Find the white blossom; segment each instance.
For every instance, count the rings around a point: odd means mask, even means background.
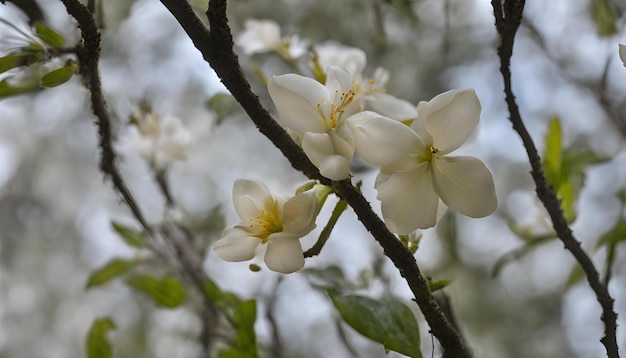
[[[389,73],[383,68],[377,68],[371,78],[364,77],[363,72],[366,66],[366,53],[360,49],[339,44],[333,42],[329,42],[315,47],[316,61],[325,73],[330,66],[342,67],[351,72],[355,97],[354,101],[357,102],[360,111],[370,110],[399,121],[406,121],[413,120],[417,115],[415,106],[406,100],[400,99],[387,93],[386,87],[389,77]]]
[[[155,168],[159,170],[164,168],[173,161],[186,159],[187,155],[187,149],[191,142],[191,134],[184,126],[179,118],[172,116],[165,116],[161,118],[154,112],[145,111],[139,116],[130,117],[132,125],[127,142],[126,151],[135,151],[146,159]]]
[[[313,79],[295,74],[287,74],[274,77],[268,82],[268,88],[270,95],[276,106],[280,117],[287,127],[302,139],[302,148],[312,163],[318,167],[322,175],[332,180],[342,180],[349,177],[349,170],[354,152],[354,143],[351,132],[345,125],[347,118],[357,112],[358,108],[354,100],[354,91],[352,87],[351,75],[347,70],[337,67],[329,67],[325,86]]]
[[[233,191],[233,203],[241,221],[236,224],[225,229],[223,238],[217,241],[214,246],[214,250],[219,257],[226,261],[232,261],[236,262],[249,260],[265,249],[264,260],[269,269],[283,273],[291,273],[301,269],[304,265],[303,251],[299,239],[313,230],[316,226],[315,221],[318,209],[318,200],[313,190],[298,194],[288,199],[280,196],[273,196],[263,182],[256,180],[240,179],[234,182]]]
[[[452,157],[448,155],[463,144],[478,124],[481,107],[474,90],[454,90],[439,95],[428,102],[422,102],[417,106],[418,118],[409,126],[382,116],[357,115],[351,118],[348,125],[352,128],[357,152],[367,162],[381,168],[375,184],[381,202],[383,218],[392,231],[401,234],[408,234],[419,228],[426,228],[435,226],[440,199],[450,208],[470,217],[483,217],[492,213],[497,205],[492,175],[483,162],[476,158],[467,156]]]
[[[291,37],[281,37],[281,33],[279,25],[275,21],[269,20],[257,20],[251,19],[244,22],[245,30],[236,37],[235,43],[242,48],[243,52],[248,55],[273,51],[288,59],[296,58],[302,55],[305,51],[304,44],[300,42],[299,38],[295,35]]]

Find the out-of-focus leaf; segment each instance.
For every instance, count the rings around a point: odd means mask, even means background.
[[[520,228],[512,221],[509,222],[510,229],[521,238],[525,240],[525,244],[518,248],[509,252],[498,259],[494,266],[492,273],[492,277],[498,276],[502,269],[511,262],[519,259],[527,254],[540,245],[554,240],[557,236],[553,233],[549,233],[541,235],[533,235],[531,231]]]
[[[615,12],[607,0],[592,0],[592,11],[594,20],[596,24],[597,30],[599,36],[611,36],[617,34],[618,32],[616,21],[617,21]]]
[[[223,292],[212,280],[206,279],[204,283],[203,288],[204,293],[208,300],[214,304],[218,307],[226,309],[234,308],[240,305],[241,303],[240,299],[235,295],[231,293],[227,292]]]
[[[108,358],[112,357],[112,348],[106,336],[107,332],[115,328],[116,328],[114,323],[109,317],[98,319],[94,321],[86,338],[86,348],[87,358]]]
[[[550,122],[546,136],[546,148],[544,154],[544,165],[546,178],[551,185],[556,188],[559,186],[561,178],[562,166],[562,132],[559,119],[555,117]]]
[[[352,286],[347,280],[340,266],[332,265],[324,268],[307,268],[300,271],[300,272],[305,274],[311,285],[322,290],[331,290],[350,289]]]
[[[50,46],[55,48],[59,48],[63,47],[65,43],[63,37],[59,34],[43,23],[39,21],[35,26],[35,34],[45,43]]]
[[[249,300],[240,303],[236,308],[233,318],[233,323],[236,330],[234,339],[230,347],[219,352],[219,358],[258,358],[258,353],[254,328],[256,316],[256,300]]]
[[[74,67],[71,63],[65,66],[54,70],[44,75],[41,79],[41,86],[50,88],[52,87],[56,87],[65,83],[70,80],[74,73]]]
[[[340,295],[327,291],[334,305],[341,315],[345,322],[362,335],[382,344],[388,350],[392,350],[414,358],[421,358],[419,326],[411,309],[398,299],[391,296],[386,296],[379,300],[357,295]]]
[[[221,124],[224,119],[228,116],[233,113],[239,108],[237,102],[232,95],[224,93],[218,93],[210,98],[206,103],[207,107],[215,113],[216,117],[217,124]]]
[[[428,283],[430,291],[433,292],[437,291],[446,287],[453,281],[448,279],[445,279],[441,280],[433,281],[428,279]]]
[[[136,262],[116,259],[109,262],[103,267],[97,270],[91,274],[86,284],[86,288],[89,288],[101,285],[107,282],[124,274],[130,270],[135,266]]]
[[[566,287],[570,287],[576,284],[580,281],[584,279],[586,276],[581,266],[577,263],[576,263],[572,269],[568,278],[566,282]]]
[[[414,0],[383,0],[392,6],[396,10],[413,22],[417,22],[417,17],[415,13],[412,5],[417,1]]]
[[[0,82],[0,98],[8,97],[21,94],[38,90],[40,88],[38,83],[30,81],[26,81],[17,85],[10,85],[6,79],[1,81]]]
[[[626,240],[626,219],[622,219],[610,230],[608,232],[601,236],[598,242],[598,247],[603,245],[610,244],[615,244]]]
[[[179,306],[185,301],[185,292],[183,284],[177,279],[170,277],[165,277],[160,279],[147,275],[137,275],[130,277],[127,281],[128,285],[148,295],[159,305],[166,308],[174,308]]]
[[[119,234],[122,239],[129,245],[136,248],[141,248],[145,247],[147,236],[145,232],[133,229],[116,222],[112,222],[112,226],[115,232]]]

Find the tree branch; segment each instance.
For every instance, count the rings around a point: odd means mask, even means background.
[[[531,174],[536,185],[536,191],[539,198],[550,215],[554,229],[568,251],[569,250],[584,270],[588,281],[602,308],[603,313],[601,317],[605,325],[605,335],[600,339],[606,349],[608,357],[615,358],[619,357],[618,347],[616,339],[616,321],[617,315],[613,310],[613,299],[610,295],[607,287],[601,281],[598,273],[592,261],[582,248],[580,243],[574,236],[563,214],[560,202],[553,188],[547,182],[541,164],[541,159],[535,146],[523,122],[512,90],[511,81],[510,60],[512,56],[515,35],[521,21],[525,2],[521,0],[492,0],[492,6],[494,10],[496,28],[501,37],[501,43],[498,49],[501,64],[500,69],[504,82],[504,89],[506,101],[510,114],[510,120],[514,129],[520,136],[526,149],[531,167]]]
[[[430,326],[432,332],[438,339],[443,349],[445,358],[457,358],[470,357],[470,353],[463,344],[459,334],[448,322],[431,295],[426,279],[422,276],[414,257],[388,229],[382,221],[372,210],[368,202],[348,180],[340,182],[332,182],[320,175],[318,169],[311,163],[302,150],[274,120],[260,102],[242,73],[237,56],[233,50],[233,42],[226,14],[226,0],[210,0],[207,15],[210,26],[210,31],[202,24],[186,1],[172,0],[160,0],[177,20],[200,52],[261,132],[282,152],[296,170],[303,172],[306,176],[327,185],[332,184],[337,194],[349,203],[363,224],[372,234],[398,269],[409,285],[421,310]]]

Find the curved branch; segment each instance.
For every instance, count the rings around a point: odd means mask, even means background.
[[[311,163],[302,150],[274,120],[260,102],[242,73],[237,56],[233,51],[233,42],[226,14],[226,0],[210,0],[207,16],[211,27],[210,31],[202,24],[186,1],[172,0],[160,0],[177,20],[200,52],[235,98],[241,105],[261,132],[282,152],[296,170],[303,172],[306,176],[332,186],[338,194],[350,204],[363,224],[372,234],[398,269],[407,282],[413,293],[416,301],[430,326],[432,332],[438,339],[443,349],[445,358],[462,358],[471,356],[458,333],[449,323],[430,293],[427,281],[421,273],[413,255],[387,228],[381,219],[375,214],[366,200],[348,180],[340,182],[332,182],[320,175],[318,169]]]
[[[61,0],[69,13],[77,22],[82,34],[82,42],[76,45],[75,52],[78,58],[80,71],[86,86],[89,89],[92,109],[97,119],[96,123],[99,131],[99,144],[101,151],[100,170],[112,179],[114,186],[121,195],[141,225],[150,234],[152,231],[132,194],[120,175],[116,162],[116,155],[113,149],[112,139],[111,122],[102,91],[98,65],[100,56],[100,35],[93,14],[77,0]]]
[[[512,90],[511,81],[510,60],[512,56],[515,35],[521,21],[524,7],[524,0],[505,0],[503,4],[500,0],[492,0],[497,29],[501,36],[501,44],[498,49],[501,64],[500,69],[504,82],[504,90],[513,128],[520,136],[526,149],[532,170],[531,174],[536,185],[537,195],[550,215],[554,229],[567,250],[571,252],[585,272],[587,279],[601,306],[603,313],[601,318],[605,325],[605,335],[600,339],[606,349],[608,358],[619,358],[618,346],[616,339],[616,321],[617,315],[613,309],[614,300],[610,295],[607,287],[601,281],[598,273],[592,261],[582,248],[580,243],[574,236],[564,216],[560,202],[552,186],[547,183],[541,164],[541,159],[535,146],[523,122]]]

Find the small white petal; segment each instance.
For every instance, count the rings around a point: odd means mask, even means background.
[[[435,190],[445,204],[462,214],[471,217],[483,217],[489,215],[494,212],[497,206],[497,202],[492,174],[482,161],[473,157],[444,157],[433,160],[433,183]]]
[[[408,234],[419,228],[428,228],[436,225],[439,199],[433,190],[432,181],[429,171],[429,163],[422,163],[417,169],[406,172],[398,172],[388,176],[379,173],[375,186],[378,192],[377,198],[381,201],[382,214],[386,224],[392,232],[400,234]]]
[[[235,43],[243,49],[244,53],[248,55],[256,53],[260,53],[278,49],[281,45],[280,27],[276,22],[269,20],[247,20],[245,24],[245,31],[239,34],[236,39]]]
[[[346,92],[352,88],[352,74],[346,69],[341,67],[331,66],[327,69],[326,76],[326,85],[329,94],[330,92],[334,97],[335,103],[339,103],[339,98],[342,92]]]
[[[366,102],[366,109],[371,110],[389,118],[402,122],[414,119],[417,117],[417,111],[415,106],[409,102],[395,97],[386,93],[377,92],[366,96],[365,98]]]
[[[360,74],[366,66],[366,55],[364,51],[358,48],[350,47],[338,44],[334,42],[328,42],[324,44],[315,46],[315,52],[317,53],[321,67],[325,69],[330,66],[336,66],[345,68],[352,74]]]
[[[433,138],[433,144],[435,148],[439,149],[441,154],[446,154],[455,150],[463,144],[475,129],[479,121],[481,106],[478,97],[473,89],[468,89],[459,91],[455,90],[449,91],[439,95],[432,99],[424,109],[424,112],[419,112],[419,117],[426,113],[426,118],[423,118],[424,124],[427,130]]]
[[[268,241],[264,259],[266,264],[270,270],[286,274],[294,272],[300,269],[304,266],[304,258],[301,244],[298,238],[285,233],[275,233],[270,236]]]
[[[224,237],[216,242],[213,249],[218,256],[225,261],[234,262],[244,261],[252,259],[256,254],[256,250],[261,242],[260,238],[250,237],[242,230],[237,228],[230,227],[225,229],[224,233]]]
[[[233,186],[233,195],[232,195],[234,207],[241,219],[246,220],[257,215],[264,208],[266,199],[272,195],[265,184],[257,180],[249,179],[237,179]]]
[[[374,112],[365,111],[348,118],[346,123],[351,130],[354,138],[357,153],[361,156],[363,160],[372,165],[381,167],[400,162],[406,164],[404,170],[414,168],[417,162],[415,159],[410,157],[411,154],[424,152],[425,148],[420,139],[413,130],[400,122],[381,116]]]
[[[315,220],[317,216],[318,206],[318,200],[315,191],[311,190],[295,196],[286,201],[283,207],[283,230],[301,237],[307,234],[316,227]]]
[[[330,100],[328,92],[325,86],[310,78],[294,74],[286,74],[274,77],[268,82],[268,90],[272,99],[276,106],[282,121],[291,129],[301,133],[311,132],[320,133],[325,132],[326,128],[318,109],[318,105],[325,101],[327,107]]]
[[[309,132],[304,135],[302,142],[302,147],[305,153],[314,165],[318,167],[323,176],[332,180],[342,180],[348,178],[349,174],[349,170],[352,158],[348,158],[336,153],[333,142],[327,133],[313,133]]]
[[[626,45],[620,44],[619,45],[619,54],[620,58],[626,68]]]

